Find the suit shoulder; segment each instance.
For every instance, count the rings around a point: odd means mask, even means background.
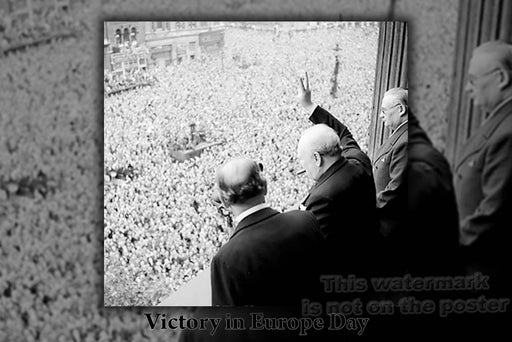
[[[396,145],[407,145],[408,143],[408,134],[407,130],[401,134],[398,138],[395,144]]]
[[[322,236],[320,232],[320,225],[317,219],[313,213],[309,211],[293,210],[282,214],[287,227],[289,228],[290,232],[296,232],[300,231],[307,234],[316,235],[320,238]]]
[[[409,131],[405,130],[404,131],[398,132],[393,135],[389,136],[384,144],[378,149],[379,153],[376,154],[380,157],[383,154],[390,152],[394,152],[398,150],[403,150],[407,148],[408,142],[408,132]]]
[[[501,122],[492,136],[491,139],[501,139],[499,140],[508,139],[512,139],[512,113],[510,113],[506,119]]]
[[[250,249],[248,244],[243,241],[248,239],[237,239],[235,240],[231,240],[221,247],[218,251],[214,256],[212,260],[212,266],[219,265],[223,265],[223,267],[236,268],[240,263],[240,261],[245,259]]]
[[[408,145],[408,139],[407,134],[403,134],[403,135],[399,137],[395,143],[393,145],[391,149],[394,155],[398,153],[401,154],[405,154],[407,153]]]
[[[287,212],[280,214],[281,218],[286,221],[290,220],[291,221],[303,222],[303,224],[308,225],[317,225],[317,222],[315,217],[312,213],[308,211],[296,210],[292,210]]]

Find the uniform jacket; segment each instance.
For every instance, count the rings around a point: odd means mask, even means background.
[[[389,136],[382,146],[377,149],[373,162],[373,171],[377,195],[377,207],[384,208],[397,200],[397,194],[400,193],[400,187],[404,181],[403,173],[405,169],[407,162],[408,124],[404,124],[399,129]]]
[[[464,246],[470,246],[476,248],[485,248],[487,253],[498,252],[498,246],[509,248],[512,222],[512,97],[496,110],[465,144],[458,156],[455,166],[455,177],[454,182],[460,219],[460,243]]]

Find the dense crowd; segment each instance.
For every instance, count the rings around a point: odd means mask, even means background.
[[[83,28],[82,24],[72,16],[68,5],[55,7],[52,3],[42,7],[37,6],[32,8],[32,14],[30,17],[28,13],[21,15],[16,15],[0,9],[0,51],[6,51],[20,47],[36,43],[44,39],[69,34],[76,34]],[[81,0],[73,0],[70,4],[81,2]]]
[[[315,102],[332,112],[348,126],[366,151],[374,82],[378,31],[376,26],[361,28],[329,29],[297,33],[293,37],[282,35],[275,39],[272,32],[243,31],[233,28],[226,29],[223,54],[207,56],[153,71],[159,80],[152,87],[140,88],[106,97],[104,101],[104,156],[105,170],[132,167],[134,177],[122,179],[105,174],[104,201],[105,305],[153,305],[172,293],[202,270],[208,267],[212,256],[227,239],[229,223],[210,201],[216,167],[229,158],[245,156],[259,160],[264,166],[264,173],[269,183],[268,203],[277,210],[293,210],[312,184],[305,176],[295,176],[300,166],[296,157],[296,146],[302,131],[311,125],[296,99],[298,79],[307,70]],[[187,134],[189,123],[195,123],[203,130],[206,141],[222,143],[205,150],[199,157],[180,163],[170,156],[171,148]],[[339,58],[336,92],[332,93],[335,53]]]
[[[0,232],[2,238],[0,242],[0,341],[127,341],[127,335],[138,341],[143,340],[141,333],[145,325],[134,312],[112,313],[101,310],[102,294],[102,268],[103,262],[101,225],[103,216],[101,203],[102,173],[101,147],[103,143],[100,117],[98,111],[102,99],[98,95],[97,76],[90,70],[101,70],[101,59],[90,53],[97,46],[96,11],[88,3],[73,9],[73,20],[83,26],[79,39],[64,39],[27,48],[17,53],[0,55],[2,66],[0,70],[0,126],[2,130],[0,138]]]
[[[127,90],[138,86],[142,86],[149,85],[152,81],[152,77],[144,70],[139,70],[135,69],[130,71],[123,74],[107,73],[104,76],[104,90],[107,95],[118,92],[122,90]]]

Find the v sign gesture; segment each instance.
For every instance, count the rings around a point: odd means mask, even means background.
[[[299,78],[298,91],[298,95],[297,95],[299,102],[303,108],[310,112],[314,109],[314,104],[312,103],[311,96],[311,91],[310,89],[308,73],[306,71],[305,76],[305,81],[306,83],[304,85],[304,78],[302,77]]]

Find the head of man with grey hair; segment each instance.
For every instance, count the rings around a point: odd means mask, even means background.
[[[401,87],[396,87],[398,88],[393,88],[387,91],[384,95],[381,106],[380,117],[383,121],[385,126],[395,130],[408,119],[408,90]]]
[[[302,166],[310,178],[317,181],[320,177],[326,171],[337,161],[341,158],[341,153],[342,149],[339,137],[333,129],[324,124],[317,124],[304,131],[298,143],[298,158]]]
[[[501,103],[512,96],[512,44],[498,40],[486,42],[474,49],[468,70],[467,81],[465,89],[473,100],[474,105],[479,107],[486,112],[490,113]]]
[[[216,191],[224,207],[231,211],[237,222],[228,240],[219,250],[212,260],[211,267],[211,282],[212,304],[236,306],[245,305],[294,305],[304,298],[314,298],[322,293],[319,280],[321,267],[325,262],[324,256],[325,242],[319,228],[319,224],[312,212],[293,210],[281,213],[271,208],[265,201],[267,190],[267,183],[262,174],[262,165],[253,160],[244,158],[237,158],[228,161],[218,168],[216,176]]]
[[[267,192],[267,183],[262,174],[262,165],[253,160],[244,158],[237,158],[228,161],[219,167],[216,174],[216,185],[219,198],[223,205],[236,217],[241,213],[250,208],[265,202],[265,196]]]

